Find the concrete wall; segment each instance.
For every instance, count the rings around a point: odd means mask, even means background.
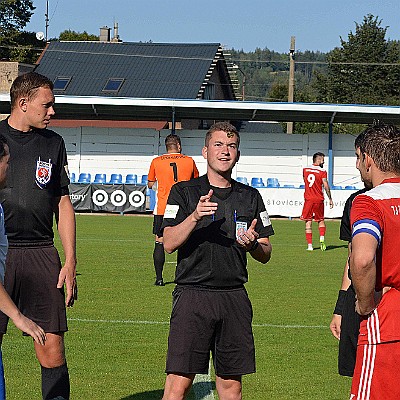
[[[74,172],[78,178],[80,172],[91,173],[93,178],[96,173],[106,173],[108,178],[113,173],[120,173],[124,176],[130,172],[139,176],[148,173],[148,169],[153,156],[165,153],[164,137],[171,132],[167,130],[158,131],[153,129],[103,128],[90,127],[64,128],[57,128],[53,129],[64,137],[67,148],[70,172]],[[249,180],[253,177],[262,177],[265,184],[268,177],[277,177],[281,185],[288,184],[299,186],[302,182],[302,168],[312,163],[312,155],[319,150],[328,155],[328,134],[289,135],[282,133],[242,133],[241,138],[241,157],[234,171],[234,176],[244,176]],[[333,184],[342,186],[351,185],[362,187],[358,172],[355,167],[354,144],[354,137],[350,135],[334,135],[333,142]],[[201,155],[201,151],[204,141],[205,131],[193,130],[179,130],[184,153],[193,157],[197,163],[200,173],[206,173],[206,163]],[[325,157],[325,167],[328,171],[329,158]]]

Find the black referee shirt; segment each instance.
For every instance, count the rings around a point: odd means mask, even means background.
[[[354,199],[357,195],[366,192],[367,190],[368,189],[364,188],[360,190],[351,194],[347,200],[345,204],[340,226],[340,239],[349,242],[353,241],[352,240],[352,229],[350,221],[350,216],[351,206]]]
[[[57,200],[60,196],[68,194],[69,177],[66,170],[67,162],[67,156],[64,142],[61,136],[48,129],[36,129],[27,133],[18,131],[10,127],[6,119],[0,123],[0,133],[6,137],[10,151],[10,157],[6,188],[0,191],[0,201],[4,207],[6,232],[10,243],[15,242],[47,242],[52,240],[54,236],[53,229],[53,215]]]
[[[233,287],[241,285],[248,281],[246,251],[236,243],[236,221],[246,222],[248,228],[253,220],[257,218],[256,230],[261,237],[268,237],[274,234],[272,227],[261,196],[257,190],[251,187],[232,180],[231,188],[223,189],[215,188],[210,185],[207,176],[208,175],[175,184],[172,188],[168,200],[162,227],[175,226],[185,220],[195,209],[201,196],[206,195],[210,189],[215,190],[210,201],[218,203],[218,208],[214,216],[204,217],[199,222],[187,241],[178,250],[178,256],[175,283],[219,287]]]

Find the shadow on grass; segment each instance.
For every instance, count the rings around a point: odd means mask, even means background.
[[[204,399],[208,399],[215,389],[215,382],[195,382],[192,386],[192,388],[188,396],[188,400],[193,399],[200,400]],[[153,391],[149,391],[135,394],[119,399],[122,400],[161,400],[163,395],[163,390],[155,390]]]
[[[149,391],[135,394],[119,399],[122,400],[158,400],[162,399],[163,394],[163,390],[155,390],[153,391]]]
[[[339,248],[348,248],[348,244],[345,244],[341,245],[328,245],[326,248],[326,250],[333,250]]]

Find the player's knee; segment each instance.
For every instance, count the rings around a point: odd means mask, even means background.
[[[164,393],[162,400],[184,400],[191,387],[194,377],[195,376],[189,375],[182,375],[168,374],[166,380],[165,388]]]

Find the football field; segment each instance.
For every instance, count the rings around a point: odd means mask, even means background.
[[[74,307],[68,310],[69,331],[66,335],[66,349],[71,381],[71,400],[142,400],[161,399],[165,376],[164,372],[173,279],[176,255],[167,255],[164,275],[165,287],[154,287],[152,216],[77,215],[77,241],[79,298]],[[351,379],[337,375],[337,342],[330,333],[329,326],[347,254],[347,244],[339,240],[339,221],[328,220],[326,237],[327,251],[323,252],[316,248],[313,252],[307,252],[304,235],[304,222],[296,220],[272,220],[276,235],[271,238],[273,249],[271,261],[266,266],[249,259],[249,281],[246,287],[253,305],[256,349],[257,373],[243,377],[243,398],[251,400],[313,399],[336,400],[349,398]],[[9,332],[3,339],[3,356],[6,378],[8,400],[25,400],[40,399],[40,367],[35,359],[31,339],[23,337],[10,322]],[[206,400],[219,398],[214,391],[214,378],[212,368],[209,376],[200,376],[188,398]],[[317,246],[319,237],[316,223],[313,225],[314,245]]]

